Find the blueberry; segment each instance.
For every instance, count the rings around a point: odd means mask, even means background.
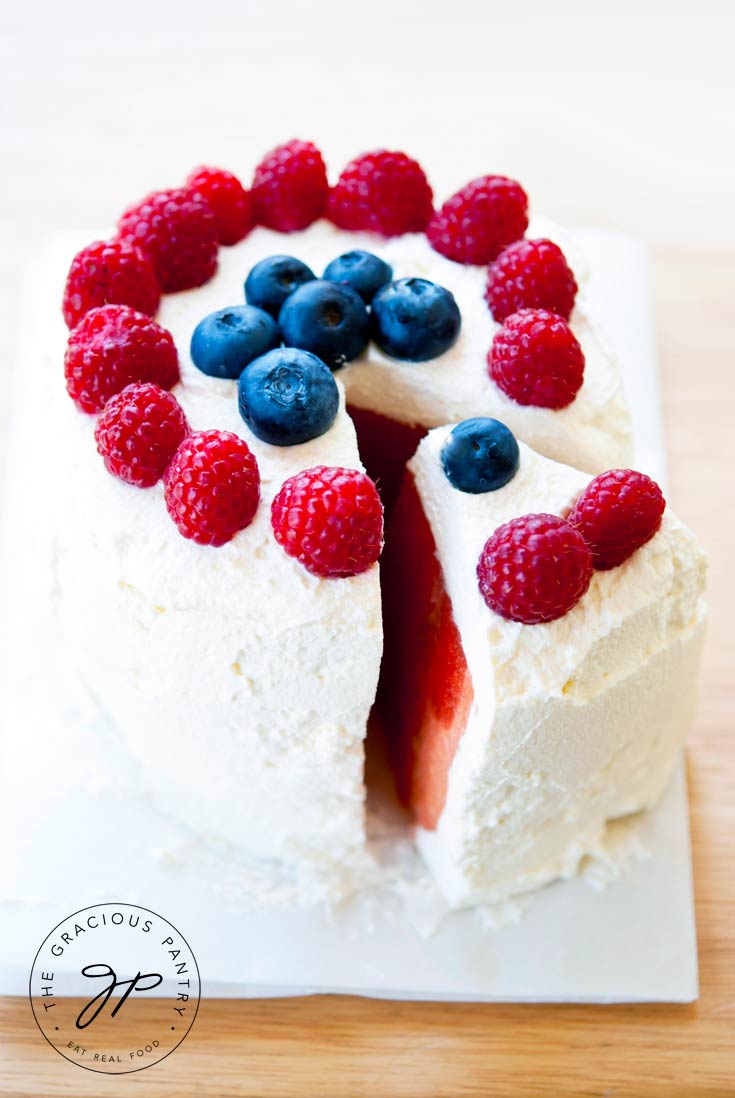
[[[352,250],[331,261],[324,270],[323,279],[337,283],[350,285],[366,303],[370,303],[376,292],[391,280],[393,272],[391,266],[377,256],[364,250]]]
[[[191,357],[195,365],[207,375],[219,378],[237,379],[249,362],[279,345],[280,339],[277,324],[267,312],[249,305],[224,308],[210,314],[200,321],[193,333],[190,346]]]
[[[255,360],[241,374],[238,389],[238,403],[241,416],[256,436],[265,442],[280,446],[290,446],[306,442],[325,433],[334,421],[339,406],[339,397],[336,383],[329,369],[322,360],[307,351],[291,348],[282,348],[272,351]]]
[[[286,298],[299,286],[314,279],[315,275],[309,267],[297,258],[286,255],[274,255],[260,261],[252,268],[244,284],[245,299],[249,304],[258,306],[277,318],[281,307]]]
[[[279,320],[283,341],[287,346],[298,347],[315,353],[334,370],[359,355],[367,345],[369,333],[369,316],[363,300],[351,287],[316,279],[301,286],[286,300],[279,315]]]
[[[372,330],[375,341],[386,354],[402,360],[420,362],[435,358],[447,351],[455,342],[459,334],[461,323],[460,313],[453,295],[442,287],[422,278],[405,278],[388,284],[378,291],[372,302]]]
[[[466,420],[455,426],[444,442],[441,452],[441,461],[445,474],[453,487],[464,492],[476,494],[497,490],[505,485],[514,477],[519,465],[519,447],[514,435],[504,424],[494,419],[479,417]]]

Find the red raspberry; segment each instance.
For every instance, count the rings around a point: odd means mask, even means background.
[[[577,284],[560,248],[548,239],[520,240],[504,249],[489,269],[485,297],[495,320],[499,322],[512,313],[524,308],[544,308],[569,320],[577,291]]]
[[[207,167],[198,167],[187,177],[186,186],[206,201],[214,214],[217,229],[218,241],[221,245],[234,245],[244,238],[253,227],[252,203],[250,195],[235,176],[228,171]]]
[[[73,328],[90,309],[110,303],[128,305],[147,315],[155,315],[160,301],[160,291],[153,268],[148,259],[129,242],[115,239],[108,241],[97,241],[82,249],[72,261],[65,285],[62,308],[64,319],[69,328]]]
[[[577,501],[568,519],[584,538],[592,553],[595,569],[608,570],[621,564],[655,535],[661,524],[666,504],[659,485],[645,474],[627,469],[608,471],[594,478]]]
[[[251,191],[255,221],[272,229],[283,232],[302,230],[324,214],[329,192],[326,168],[320,152],[313,143],[293,140],[270,151],[256,167]]]
[[[488,356],[488,371],[491,378],[506,395],[519,404],[559,409],[569,405],[575,398],[583,382],[585,359],[580,345],[567,323],[560,316],[543,309],[523,309],[508,317],[496,334]]]
[[[217,225],[211,208],[199,195],[183,188],[152,193],[124,212],[118,223],[119,236],[128,239],[150,258],[161,288],[165,292],[175,292],[200,286],[212,278],[217,266]]]
[[[302,472],[286,480],[272,503],[271,520],[275,538],[289,556],[295,557],[311,574],[328,578],[353,576],[365,571],[379,558],[383,540],[383,508],[374,483],[368,476],[354,469],[320,466]]]
[[[231,432],[214,430],[194,432],[184,440],[177,450],[164,478],[165,500],[168,511],[181,534],[201,545],[221,546],[250,524],[257,510],[260,491],[260,476],[256,459],[243,439]]]
[[[482,265],[493,261],[503,248],[522,237],[528,225],[527,209],[528,201],[526,193],[517,182],[502,176],[487,175],[473,180],[446,201],[433,216],[427,228],[427,236],[433,248],[446,257],[460,263]]]
[[[565,519],[549,514],[527,514],[500,526],[487,541],[482,551],[477,568],[480,591],[488,607],[506,619],[530,625],[553,621],[565,615],[587,592],[593,571],[592,555],[583,537]]]
[[[98,452],[103,457],[105,466],[109,472],[130,484],[143,488],[151,487],[160,480],[179,446],[188,433],[188,424],[179,403],[172,394],[151,383],[129,385],[107,402],[96,424],[95,437]]]
[[[80,410],[91,413],[100,411],[110,397],[118,393],[130,383],[151,381],[165,389],[171,389],[179,380],[178,356],[171,334],[147,316],[124,305],[106,305],[89,311],[70,334],[64,362],[67,391]]]
[[[389,236],[425,230],[433,211],[433,194],[424,172],[416,161],[401,152],[379,150],[358,156],[345,167],[330,195],[328,214],[333,223],[346,230],[366,230]]]

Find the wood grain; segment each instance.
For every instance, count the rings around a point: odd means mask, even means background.
[[[712,611],[698,718],[689,742],[688,765],[702,997],[694,1006],[553,1006],[413,1004],[331,996],[275,1001],[204,1001],[194,1028],[182,1046],[167,1060],[137,1075],[114,1078],[85,1072],[61,1059],[40,1037],[26,1000],[0,1001],[0,1094],[15,1097],[144,1095],[156,1098],[251,1095],[338,1098],[361,1095],[408,1098],[477,1095],[654,1096],[735,1095],[735,757],[733,731],[733,666],[729,624],[735,614],[731,568],[735,553],[735,524],[732,513],[732,305],[735,295],[731,262],[710,255],[659,250],[655,255],[654,280],[673,501],[678,513],[696,529],[711,556],[710,599]]]

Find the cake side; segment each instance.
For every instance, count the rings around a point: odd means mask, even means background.
[[[594,573],[588,592],[560,619],[531,627],[506,620],[486,607],[475,578],[476,564],[488,535],[501,524],[528,512],[566,513],[590,479],[584,474],[544,458],[522,445],[519,471],[504,488],[478,496],[454,490],[441,469],[440,450],[450,428],[430,432],[409,466],[431,531],[472,681],[473,701],[446,778],[446,798],[435,829],[419,829],[417,843],[446,895],[455,906],[495,901],[575,872],[585,854],[601,847],[607,820],[653,805],[665,786],[692,717],[697,667],[704,627],[704,557],[690,531],[667,509],[659,532],[619,568]]]

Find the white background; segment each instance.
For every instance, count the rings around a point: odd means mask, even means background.
[[[379,0],[251,0],[163,3],[155,0],[40,2],[5,3],[0,20],[0,101],[4,118],[2,186],[2,290],[12,289],[20,258],[53,229],[104,226],[146,189],[178,182],[197,161],[219,163],[246,176],[262,151],[294,135],[319,142],[334,174],[352,154],[374,146],[403,147],[425,163],[440,198],[475,174],[493,170],[516,176],[526,185],[535,208],[555,218],[629,229],[657,244],[725,248],[735,237],[731,208],[735,179],[735,117],[732,68],[734,5],[707,0],[683,3],[673,0],[557,1]]]

